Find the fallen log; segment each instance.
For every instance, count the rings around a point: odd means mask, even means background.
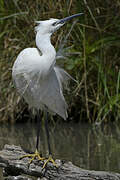
[[[20,157],[26,154],[21,147],[12,145],[5,145],[3,150],[1,151],[0,152],[0,167],[4,168],[3,169],[3,175],[5,178],[5,180],[31,180],[34,178],[32,177],[37,177],[38,180],[64,180],[109,180],[120,180],[120,174],[116,173],[107,172],[101,171],[95,171],[85,170],[78,167],[74,165],[70,162],[66,162],[61,160],[57,160],[55,161],[58,167],[57,169],[52,163],[48,163],[46,167],[47,168],[42,169],[43,164],[44,163],[37,160],[38,159],[34,160],[29,166],[28,160],[29,162],[29,158],[25,158],[20,160]]]

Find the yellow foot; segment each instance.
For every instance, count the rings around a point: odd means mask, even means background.
[[[29,164],[31,164],[33,160],[37,158],[39,161],[42,161],[46,159],[42,157],[41,158],[39,153],[38,150],[36,150],[34,154],[28,154],[21,157],[19,158],[22,159],[27,157],[32,159],[29,161]]]
[[[53,163],[54,166],[58,167],[54,160],[53,159],[51,155],[49,157],[45,162],[43,166],[43,170],[49,161],[50,162]]]

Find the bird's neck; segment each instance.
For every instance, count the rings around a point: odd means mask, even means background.
[[[49,38],[51,38],[51,34],[43,34],[39,33],[39,30],[36,35],[36,44],[37,48],[41,51],[42,55],[43,56],[44,56],[54,61],[55,60],[56,52],[54,47],[51,43],[51,39]]]

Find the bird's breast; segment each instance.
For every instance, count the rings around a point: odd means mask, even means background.
[[[41,55],[38,49],[36,48],[27,48],[22,51],[21,51],[16,60],[13,67],[13,71],[17,74],[22,73],[30,73],[34,74],[39,73],[41,77],[43,77],[49,74],[50,70],[54,67],[55,61],[55,55],[50,53],[50,54],[48,53]]]

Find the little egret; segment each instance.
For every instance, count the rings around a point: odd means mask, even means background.
[[[65,22],[75,17],[82,15],[84,13],[80,13],[61,19],[51,19],[43,21],[35,21],[38,25],[35,27],[36,35],[36,44],[37,48],[27,48],[21,51],[13,65],[12,71],[12,75],[14,83],[20,95],[24,97],[25,101],[30,105],[28,106],[35,108],[37,111],[39,117],[39,110],[43,110],[50,113],[57,114],[66,120],[67,116],[67,104],[64,98],[63,93],[63,85],[66,84],[69,79],[72,78],[67,72],[60,68],[56,66],[56,53],[55,49],[51,43],[51,35],[57,30],[65,24]],[[40,127],[40,116],[38,119],[38,128],[37,133],[36,150],[34,154],[25,155],[21,158],[31,157],[30,164],[37,156],[38,160],[43,160],[46,158],[40,157],[38,150],[39,139]],[[44,162],[43,169],[50,160],[56,167],[55,161],[52,159],[52,155],[50,147],[49,139],[48,122],[47,113],[46,113],[45,120],[45,127],[47,136],[48,144],[49,158]]]

